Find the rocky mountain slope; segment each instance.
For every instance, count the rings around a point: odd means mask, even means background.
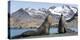
[[[69,22],[71,18],[76,17],[73,15],[77,14],[77,10],[78,11],[76,7],[72,7],[67,5],[63,5],[63,6],[56,7],[56,6],[49,7],[48,9],[43,8],[41,9],[35,10],[37,9],[29,8],[24,8],[26,9],[21,8],[15,12],[12,13],[10,19],[10,27],[13,28],[26,28],[35,27],[33,28],[38,27],[43,23],[43,22],[46,16],[49,14],[52,16],[52,21],[53,21],[52,25],[57,24],[59,20],[61,14],[63,14],[65,18],[66,21],[69,20]],[[73,18],[71,21],[74,20]]]

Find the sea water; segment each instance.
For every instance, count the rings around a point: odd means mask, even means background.
[[[37,29],[10,29],[10,35],[11,37],[22,34],[23,32],[33,30],[35,31]]]
[[[19,35],[24,32],[27,31],[32,31],[30,30],[36,31],[36,29],[10,29],[10,36],[12,37],[18,35]],[[58,33],[58,28],[50,28],[49,32],[50,34],[54,33]],[[73,30],[77,32],[78,32],[78,30],[74,28],[71,28],[71,30]]]

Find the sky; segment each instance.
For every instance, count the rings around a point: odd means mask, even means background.
[[[63,4],[57,3],[45,3],[35,2],[31,2],[19,1],[11,1],[10,4],[10,11],[11,9],[10,13],[12,13],[20,9],[21,8],[25,9],[26,8],[31,8],[35,9],[46,8],[47,9],[52,6],[61,6]]]
[[[25,9],[26,8],[31,8],[35,9],[44,8],[48,9],[50,7],[54,5],[56,6],[57,5],[59,6],[59,4],[57,4],[56,5],[52,3],[42,3],[34,2],[30,2],[18,1],[11,1],[10,6],[10,8],[11,12],[9,13],[12,13],[21,8]]]

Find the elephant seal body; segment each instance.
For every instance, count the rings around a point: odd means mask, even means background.
[[[52,22],[51,21],[51,16],[49,14],[45,19],[44,21],[39,28],[35,31],[31,30],[32,31],[27,31],[23,33],[20,35],[13,37],[11,38],[17,38],[24,37],[33,36],[40,35],[49,34],[49,32],[50,26]]]
[[[59,19],[58,31],[60,33],[65,33],[66,31],[65,26],[65,22],[64,17],[61,13],[60,21]]]
[[[39,32],[40,30],[42,34],[49,34],[49,30],[52,23],[51,19],[52,19],[51,15],[48,15],[45,19],[41,26],[38,28]]]

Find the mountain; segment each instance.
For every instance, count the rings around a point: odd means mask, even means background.
[[[76,8],[71,7],[67,5],[62,5],[64,6],[60,6],[55,8],[54,7],[49,9],[49,11],[53,14],[59,15],[63,14],[63,15],[67,21],[68,20],[69,20],[76,14],[77,10]]]
[[[24,19],[29,18],[30,18],[30,15],[27,13],[29,12],[27,12],[21,8],[22,9],[17,10],[16,12],[12,13],[12,17],[19,18],[17,19],[21,19],[26,18]]]
[[[21,27],[25,27],[23,28],[28,27],[37,27],[35,26],[39,27],[42,23],[48,14],[50,14],[51,15],[53,20],[53,24],[58,23],[59,19],[61,14],[63,14],[64,17],[67,22],[69,22],[75,19],[74,17],[78,15],[78,11],[77,13],[78,9],[76,7],[72,7],[67,5],[62,5],[64,6],[52,6],[47,9],[45,8],[41,8],[37,10],[32,8],[24,8],[26,9],[21,8],[18,10],[12,13],[10,18],[11,24],[10,22],[11,26],[13,26],[18,27],[16,26]]]
[[[33,18],[44,19],[46,17],[46,13],[42,11],[34,9],[28,9],[24,11],[28,12],[29,15]]]
[[[21,8],[15,12],[12,13],[10,19],[10,23],[11,27],[18,27],[24,24],[27,25],[25,24],[29,21],[31,21],[31,16],[27,13],[29,12],[27,12],[22,8]]]
[[[22,27],[24,28],[29,27],[33,27],[38,26],[44,21],[41,21],[45,19],[45,13],[37,10],[32,9],[26,10],[25,10],[22,8],[21,8],[15,12],[12,13],[10,19],[10,24],[11,28],[22,28]],[[38,21],[37,22],[37,20],[38,20]]]
[[[57,6],[53,6],[49,7],[49,9],[55,9],[56,7]]]

